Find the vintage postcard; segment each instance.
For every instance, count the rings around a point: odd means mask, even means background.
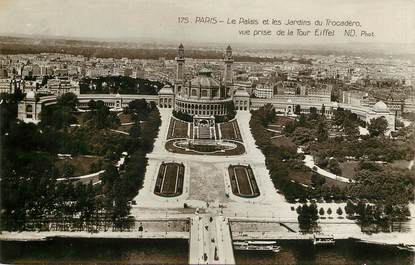
[[[371,264],[400,265],[415,264],[415,0],[264,0],[258,1],[236,0],[0,0],[0,264],[275,264],[352,265]]]

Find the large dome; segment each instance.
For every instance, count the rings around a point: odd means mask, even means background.
[[[219,88],[220,85],[218,81],[211,77],[212,72],[208,69],[204,68],[201,71],[200,69],[198,76],[192,79],[190,82],[192,88],[195,87],[199,87],[207,89],[218,88]]]
[[[374,110],[377,111],[387,111],[389,110],[386,104],[382,101],[378,101],[373,107]]]
[[[174,94],[172,87],[168,85],[166,85],[157,93],[160,94]]]

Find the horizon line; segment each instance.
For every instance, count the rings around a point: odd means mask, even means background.
[[[219,45],[221,44],[228,45],[230,42],[219,42],[211,41],[213,42],[199,41],[188,41],[184,42],[179,40],[167,40],[161,39],[157,40],[147,39],[142,39],[135,37],[110,38],[102,37],[84,37],[78,36],[56,35],[30,34],[0,32],[0,37],[8,37],[32,39],[51,39],[49,40],[58,39],[67,40],[86,41],[113,42],[121,42],[135,44],[140,44],[144,45],[149,44],[163,46],[168,46],[181,43],[188,43],[191,45],[205,45],[212,44]],[[415,43],[394,42],[357,42],[359,41],[351,42],[340,41],[328,42],[317,42],[309,41],[303,42],[292,41],[290,42],[277,43],[261,42],[255,43],[255,45],[264,46],[276,45],[279,46],[289,45],[308,46],[353,45],[391,45],[407,46],[411,47]],[[237,42],[232,42],[232,45],[251,45],[254,43],[239,41]]]

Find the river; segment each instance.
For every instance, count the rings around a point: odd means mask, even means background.
[[[188,240],[152,240],[118,239],[79,239],[57,238],[52,240],[28,242],[8,241],[0,241],[0,263],[40,263],[44,264],[65,263],[98,263],[149,264],[188,264]],[[310,241],[301,241],[286,240],[278,242],[282,248],[281,252],[275,254],[258,252],[235,251],[235,259],[237,264],[281,264],[322,265],[326,264],[335,265],[351,265],[374,264],[397,265],[414,264],[415,257],[414,253],[400,250],[394,247],[373,245],[347,240],[336,241],[336,245],[332,247],[314,247]]]

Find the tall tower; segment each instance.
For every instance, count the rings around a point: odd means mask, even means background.
[[[177,93],[181,93],[182,87],[183,89],[184,79],[184,66],[185,62],[184,51],[184,47],[182,43],[179,45],[177,57],[175,59],[177,63],[177,67],[175,85],[175,94]]]
[[[224,61],[225,63],[224,82],[224,83],[226,87],[226,95],[228,95],[229,94],[229,90],[233,83],[233,79],[232,66],[233,62],[234,62],[232,53],[232,49],[230,45],[228,45],[227,49],[226,49]]]

